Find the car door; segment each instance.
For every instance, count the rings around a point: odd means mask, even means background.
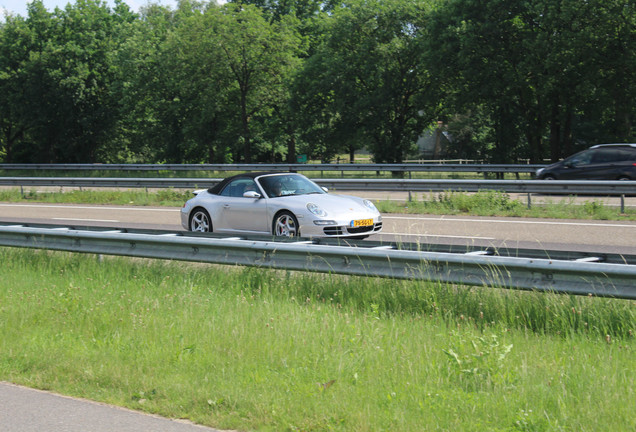
[[[608,180],[616,178],[620,170],[621,155],[621,149],[609,147],[607,148],[600,148],[595,151],[588,170],[588,176],[587,178],[595,180]]]
[[[579,153],[565,160],[562,168],[559,174],[559,178],[565,180],[589,179],[595,168],[592,163],[593,158],[596,150],[588,150]]]
[[[606,169],[605,169],[600,178],[609,180],[626,179],[634,179],[636,172],[636,149],[628,147],[617,147],[608,148],[607,150],[611,152],[607,159]]]
[[[239,178],[229,183],[220,194],[222,198],[220,206],[219,219],[216,224],[215,231],[222,232],[246,231],[264,233],[269,233],[269,224],[267,218],[267,210],[266,199],[262,198],[248,198],[243,196],[246,189],[257,187],[251,178]],[[256,192],[263,193],[256,189]]]

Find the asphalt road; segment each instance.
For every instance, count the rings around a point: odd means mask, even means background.
[[[410,215],[384,214],[384,232],[371,237],[379,240],[415,242],[437,244],[450,244],[505,247],[511,249],[522,248],[636,254],[636,221],[591,221],[462,216]],[[0,221],[81,225],[174,230],[179,231],[183,229],[180,225],[178,208],[126,206],[0,203]]]
[[[217,430],[200,426],[187,422],[168,419],[90,401],[62,396],[51,393],[14,385],[9,383],[0,382],[0,432],[143,432],[221,432]]]

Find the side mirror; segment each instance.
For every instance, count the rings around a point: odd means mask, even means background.
[[[321,187],[323,191],[324,190],[326,192],[328,192],[328,188],[326,187]]]
[[[243,194],[243,197],[247,198],[251,198],[256,199],[261,198],[261,196],[258,192],[254,191],[248,191]]]

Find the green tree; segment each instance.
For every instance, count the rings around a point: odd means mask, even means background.
[[[10,109],[11,126],[5,128],[11,159],[30,162],[93,162],[97,160],[99,149],[111,140],[118,113],[109,90],[113,77],[110,59],[111,53],[119,42],[118,25],[126,17],[114,15],[101,1],[81,0],[63,10],[57,8],[53,13],[47,12],[41,1],[37,0],[28,5],[28,16],[24,21],[20,18],[10,19],[3,30],[3,77],[8,79],[2,83],[9,86],[2,103],[7,113]],[[127,8],[117,1],[119,13],[127,13]]]
[[[502,162],[513,159],[517,155],[518,147],[522,133],[520,126],[522,120],[518,106],[523,89],[519,87],[519,64],[527,54],[522,50],[518,26],[520,3],[509,0],[495,0],[491,2],[482,2],[478,0],[450,0],[433,13],[429,53],[429,64],[445,97],[445,111],[449,116],[455,113],[465,114],[479,112],[475,108],[480,106],[486,109],[487,115],[480,117],[490,122],[491,135],[487,138],[493,142],[491,160]]]
[[[627,47],[634,44],[634,6],[631,0],[602,1],[550,0],[517,1],[499,0],[484,2],[476,0],[448,0],[433,14],[430,46],[438,48],[429,50],[431,68],[446,96],[444,103],[447,114],[475,112],[474,107],[480,106],[486,109],[488,123],[482,126],[492,132],[491,160],[502,162],[514,161],[521,156],[536,162],[548,155],[554,160],[571,153],[577,142],[586,143],[601,142],[611,129],[618,131],[613,135],[626,140],[634,112],[624,96],[633,98],[634,50]],[[594,136],[585,133],[585,125],[593,131]],[[625,90],[618,93],[617,85]]]
[[[37,115],[42,109],[41,97],[46,93],[46,87],[41,79],[45,72],[35,65],[45,49],[54,27],[52,14],[47,11],[40,0],[28,4],[28,15],[26,19],[19,16],[8,16],[5,23],[0,28],[0,86],[2,90],[0,101],[2,137],[0,137],[6,162],[36,161],[39,151],[31,139],[31,135],[35,133],[40,121]]]
[[[7,163],[14,163],[14,151],[19,142],[23,140],[30,126],[24,121],[25,110],[23,112],[23,87],[24,73],[21,67],[27,59],[30,48],[30,30],[22,17],[7,16],[5,24],[0,22],[0,159]]]
[[[181,126],[184,143],[183,151],[188,161],[193,162],[204,160],[210,163],[231,161],[231,142],[226,131],[232,120],[228,108],[229,104],[228,95],[232,82],[218,42],[217,32],[220,9],[211,5],[200,13],[191,14],[169,37],[166,44],[166,61],[170,63],[171,77],[178,88],[180,105],[183,112],[183,120]]]
[[[130,160],[141,162],[158,162],[177,163],[190,162],[193,154],[197,154],[195,150],[188,147],[188,142],[184,134],[184,122],[188,121],[187,114],[191,105],[182,87],[190,85],[190,79],[182,73],[184,65],[180,62],[179,51],[175,49],[177,33],[181,27],[187,26],[194,17],[201,15],[204,5],[195,2],[181,1],[176,10],[155,4],[150,4],[142,9],[140,18],[134,23],[129,36],[115,57],[118,68],[117,91],[120,111],[127,114],[120,119],[121,142],[127,147],[123,154]],[[200,154],[196,162],[204,160],[204,156]]]
[[[287,82],[298,61],[299,40],[294,17],[284,17],[279,21],[271,23],[264,19],[260,10],[254,6],[231,4],[220,7],[213,3],[181,1],[175,11],[156,5],[147,8],[135,33],[127,42],[119,57],[122,68],[122,81],[127,84],[122,90],[124,105],[130,106],[132,114],[126,127],[135,135],[131,140],[138,143],[135,153],[167,162],[235,162],[268,159],[275,150],[276,135],[272,135],[270,124],[278,109],[287,103]]]
[[[233,83],[229,93],[227,110],[235,114],[238,120],[236,124],[237,144],[234,160],[239,161],[251,162],[254,154],[264,149],[253,149],[253,141],[263,141],[258,134],[262,129],[253,127],[254,120],[262,124],[272,116],[272,109],[286,103],[288,79],[299,63],[299,49],[301,45],[294,17],[286,16],[277,22],[268,23],[258,8],[248,5],[226,4],[217,16],[216,41],[222,52],[223,59]]]
[[[230,3],[256,6],[263,11],[266,17],[273,21],[280,21],[284,16],[292,15],[302,21],[308,20],[317,15],[324,7],[328,7],[330,2],[326,2],[321,0],[231,0]]]
[[[334,10],[333,16],[325,22],[325,37],[317,51],[308,61],[296,88],[297,104],[304,109],[304,129],[312,133],[305,139],[323,149],[327,157],[337,151],[346,149],[352,160],[354,151],[365,146],[372,151],[376,162],[399,163],[412,151],[418,136],[431,121],[436,110],[430,76],[424,60],[424,42],[428,36],[427,19],[430,7],[426,1],[392,0],[388,1],[352,1]]]
[[[636,118],[636,57],[636,3],[632,0],[596,0],[593,4],[594,9],[590,19],[595,25],[593,32],[588,31],[590,38],[589,46],[585,48],[585,54],[595,66],[591,72],[596,78],[585,93],[586,97],[582,115],[579,116],[579,120],[593,126],[585,135],[581,134],[584,141],[592,143],[603,142],[636,142],[635,122]]]

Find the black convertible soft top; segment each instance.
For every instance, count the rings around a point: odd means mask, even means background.
[[[254,179],[261,176],[265,175],[280,174],[291,174],[287,172],[277,172],[254,172],[244,173],[232,176],[224,179],[219,183],[214,186],[207,191],[212,194],[219,195],[225,186],[227,184],[233,180],[239,178],[249,178]]]

